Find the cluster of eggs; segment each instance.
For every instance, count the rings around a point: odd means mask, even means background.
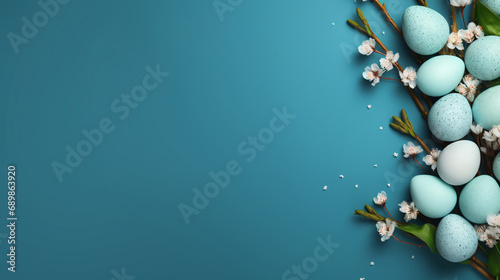
[[[446,55],[434,56],[421,65],[417,73],[417,86],[424,93],[433,97],[439,97],[428,113],[428,121],[429,129],[436,138],[446,142],[452,142],[443,149],[437,163],[437,172],[439,176],[427,175],[417,175],[411,180],[410,189],[411,196],[420,212],[430,218],[442,218],[437,228],[435,239],[437,248],[442,257],[451,262],[461,262],[471,257],[477,249],[478,239],[472,223],[480,224],[485,223],[488,215],[500,213],[500,187],[495,179],[487,175],[476,176],[480,166],[480,150],[474,142],[462,139],[469,133],[473,120],[486,129],[491,129],[493,125],[500,124],[500,86],[493,87],[481,93],[471,107],[465,96],[453,92],[460,83],[466,70],[473,76],[484,81],[490,81],[500,77],[500,36],[485,36],[471,43],[466,51],[464,61],[456,56]],[[434,55],[446,45],[450,31],[448,23],[442,15],[432,9],[421,6],[411,6],[403,14],[402,30],[407,45],[416,53],[423,55]],[[495,177],[500,180],[500,153],[493,163]],[[483,1],[496,13],[500,14],[500,5],[498,1]],[[451,214],[457,203],[463,216]],[[454,187],[464,186],[459,196]]]

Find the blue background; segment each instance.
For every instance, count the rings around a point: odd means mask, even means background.
[[[409,197],[408,185],[412,175],[420,173],[414,162],[392,156],[410,139],[389,129],[390,117],[405,108],[423,138],[429,139],[425,124],[405,89],[395,82],[385,81],[373,88],[361,77],[364,67],[378,61],[379,56],[360,56],[356,48],[364,38],[345,24],[347,18],[355,19],[355,7],[361,7],[377,33],[390,49],[400,52],[402,66],[416,66],[403,43],[370,2],[338,1],[230,1],[232,9],[219,16],[211,1],[180,0],[158,1],[92,1],[61,3],[59,12],[15,53],[7,37],[9,31],[21,35],[22,17],[30,19],[42,8],[34,1],[0,1],[0,84],[2,88],[0,157],[6,183],[8,164],[17,166],[17,270],[15,274],[7,271],[7,227],[0,226],[0,279],[119,279],[123,269],[137,280],[162,279],[281,279],[286,271],[314,254],[318,238],[329,239],[340,246],[309,275],[309,279],[482,279],[471,267],[448,263],[426,249],[402,244],[392,239],[382,244],[373,223],[352,215],[381,190],[388,192],[388,209],[400,218],[397,204]],[[241,173],[230,178],[230,183],[186,224],[178,208],[181,203],[193,206],[193,187],[201,190],[211,179],[208,172],[224,170],[227,163],[233,160],[240,164]],[[65,164],[66,146],[74,148],[85,138],[81,131],[95,129],[103,118],[109,118],[115,127],[71,173],[65,173],[60,183],[51,165],[55,161]],[[142,82],[147,65],[171,74],[122,120],[109,106]],[[237,150],[240,144],[269,126],[275,108],[281,110],[297,116],[250,161]],[[387,0],[389,10],[398,23],[405,8],[415,2]],[[0,192],[2,224],[7,224],[7,189]],[[447,1],[432,7],[448,15]],[[385,76],[398,78],[394,71]]]

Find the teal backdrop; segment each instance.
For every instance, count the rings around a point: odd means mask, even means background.
[[[2,0],[0,6],[0,59],[1,111],[0,176],[4,185],[0,192],[0,279],[102,280],[287,279],[482,279],[480,275],[465,265],[448,263],[424,248],[406,245],[392,239],[382,244],[373,223],[352,215],[380,191],[387,191],[389,210],[400,218],[397,204],[409,198],[409,180],[420,172],[415,163],[402,157],[402,145],[410,139],[389,129],[390,117],[405,108],[423,138],[432,143],[423,120],[407,92],[397,82],[383,81],[374,88],[360,76],[366,66],[379,61],[377,55],[366,57],[357,53],[357,47],[365,38],[345,24],[348,18],[354,19],[356,6],[363,9],[373,28],[390,49],[401,53],[400,64],[417,66],[403,42],[370,2],[354,1],[172,0],[124,1]],[[8,271],[7,166],[16,166],[16,273]],[[415,1],[387,0],[387,7],[399,25],[403,10]],[[447,0],[430,4],[448,18]],[[398,79],[396,71],[386,75]]]

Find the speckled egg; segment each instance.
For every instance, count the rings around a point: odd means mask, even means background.
[[[500,187],[494,178],[488,175],[481,175],[470,181],[463,189],[460,195],[459,202],[460,209],[465,218],[474,223],[480,224],[485,223],[488,215],[492,214],[497,215],[500,211]]]
[[[415,52],[419,54],[426,55],[434,54],[441,50],[447,42],[450,31],[447,21],[441,14],[429,8],[421,6],[410,6],[404,11],[402,22],[402,31],[407,45]]]
[[[491,36],[483,37],[475,41],[467,48],[465,56],[465,65],[470,74],[479,79],[485,81],[490,81],[500,77],[500,54],[500,36]]]
[[[465,65],[462,59],[455,56],[447,55],[441,55],[432,58],[423,63],[418,70],[417,75],[417,86],[422,92],[430,96],[437,97],[442,96],[451,92],[458,86],[465,72]]]
[[[435,137],[443,141],[455,141],[460,139],[467,135],[470,129],[472,122],[472,111],[467,99],[459,93],[452,93],[440,98],[432,107],[428,114],[428,124],[430,130]]]
[[[493,162],[493,172],[495,176],[499,181],[500,179],[500,153],[498,153],[495,158]]]
[[[442,219],[438,225],[435,237],[436,246],[438,251],[443,258],[451,262],[461,262],[471,257],[475,252],[478,246],[478,240],[475,229],[469,222],[459,215],[453,214],[449,214]]]
[[[430,218],[441,218],[450,213],[455,207],[457,200],[457,194],[453,187],[447,184],[438,177],[430,175],[418,175],[413,177],[410,184],[410,189],[411,197],[419,211],[426,216]]]
[[[480,151],[477,145],[473,142],[469,140],[461,140],[450,144],[443,149],[440,154],[437,163],[437,171],[440,178],[447,183],[454,186],[464,185],[474,178],[480,166]]]
[[[478,95],[473,104],[472,108],[472,112],[475,122],[479,124],[484,128],[488,130],[492,128],[493,125],[500,125],[500,86],[496,86],[486,90],[479,95]]]
[[[493,12],[499,16],[500,16],[500,1],[496,0],[481,0],[481,3],[485,5],[487,7]]]

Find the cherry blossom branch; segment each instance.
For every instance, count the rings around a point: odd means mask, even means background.
[[[477,4],[477,0],[473,0],[472,8],[471,13],[471,18],[473,22],[477,21],[475,19],[475,9]]]
[[[364,28],[356,22],[352,20],[347,20],[347,22],[350,26],[375,40],[378,45],[382,48],[386,54],[389,50],[382,42],[372,31],[369,24],[360,8],[357,8],[357,14],[359,18],[365,27]],[[421,102],[416,95],[412,88],[408,86],[405,86],[413,100],[417,106],[420,111],[422,116],[427,120],[427,112]],[[399,71],[403,72],[404,70],[398,62],[393,63]]]

